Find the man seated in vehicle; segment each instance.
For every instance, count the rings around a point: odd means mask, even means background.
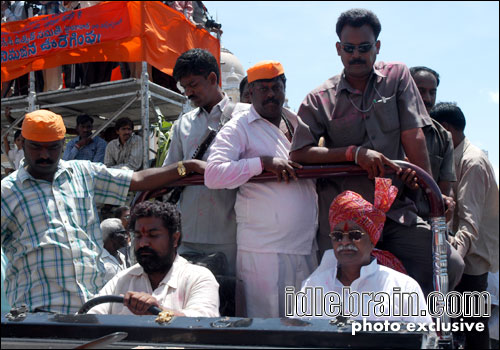
[[[143,315],[152,314],[147,310],[152,306],[156,306],[165,311],[171,311],[177,316],[202,317],[219,317],[219,297],[218,290],[219,286],[212,273],[204,267],[192,264],[177,254],[177,249],[181,242],[181,219],[179,213],[173,204],[147,201],[139,204],[132,210],[129,228],[133,234],[137,264],[121,272],[108,282],[97,296],[112,295],[124,295],[124,304],[100,304],[91,309],[88,313],[99,314],[106,314]]]
[[[329,292],[336,292],[341,298],[345,293],[343,288],[350,288],[349,293],[372,293],[372,298],[360,297],[358,305],[340,304],[339,313],[344,312],[339,316],[350,316],[358,319],[362,316],[375,322],[381,315],[385,320],[398,321],[432,323],[430,315],[421,315],[421,311],[426,310],[426,302],[419,284],[412,278],[408,276],[402,263],[390,252],[374,249],[382,232],[387,212],[395,199],[398,191],[392,184],[392,180],[387,178],[375,178],[374,206],[360,195],[351,191],[346,191],[337,196],[332,203],[329,211],[330,233],[333,249],[325,251],[321,264],[302,284],[301,294],[306,296],[306,301],[297,299],[297,306],[306,304],[306,309],[297,311],[297,316],[333,317],[338,315],[327,315],[323,310],[328,309],[328,305],[322,310],[317,309],[322,301],[314,299],[315,292],[307,298],[307,288],[323,288],[323,295]],[[411,293],[412,298],[405,298],[400,294],[399,298],[393,295],[399,293]],[[353,300],[344,296],[342,300]],[[394,304],[394,300],[401,301]],[[383,292],[383,295],[376,292]]]

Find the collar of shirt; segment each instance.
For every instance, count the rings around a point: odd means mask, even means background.
[[[310,277],[311,279],[314,275],[318,276],[321,275],[326,274],[326,276],[333,276],[332,282],[340,283],[335,276],[337,276],[338,262],[333,249],[329,250],[325,251],[319,267],[313,273]],[[370,264],[361,267],[360,276],[359,278],[355,280],[351,286],[355,284],[356,282],[361,280],[366,279],[375,274],[379,271],[380,266],[378,264],[376,259],[372,257]],[[320,278],[321,281],[324,278]]]
[[[223,97],[221,101],[213,107],[209,114],[204,108],[200,107],[199,106],[197,113],[195,114],[199,117],[203,116],[201,115],[205,115],[208,117],[214,114],[214,110],[216,110],[217,111],[217,115],[220,115],[225,107],[229,100],[228,96],[223,92]]]
[[[346,90],[351,93],[360,95],[363,93],[362,92],[358,90],[353,88],[349,83],[345,77],[345,69],[341,72],[341,77],[336,90],[336,95],[338,95],[341,91]],[[384,74],[383,74],[379,67],[380,66],[384,65],[383,61],[378,63],[374,65],[373,70],[368,80],[369,84],[372,79],[376,79],[376,82],[379,83],[385,78],[388,77]],[[376,76],[376,78],[373,77]]]
[[[134,138],[138,136],[133,132],[131,135],[131,137],[122,145],[119,138],[115,139],[119,142],[117,142],[119,148],[124,148],[128,145],[135,141]]]
[[[23,183],[27,180],[39,181],[36,179],[26,170],[25,158],[23,158],[20,163],[18,176],[21,183]],[[54,176],[54,181],[61,175],[66,173],[68,177],[71,178],[71,174],[73,170],[71,167],[68,167],[66,161],[60,159],[58,163],[58,167]],[[41,180],[44,181],[46,180]]]
[[[188,261],[177,254],[172,266],[168,272],[159,284],[160,285],[165,284],[172,288],[176,289],[178,284],[178,276],[180,267],[186,264]],[[139,276],[144,275],[148,280],[149,278],[140,264],[136,264],[134,267],[130,268],[129,274]]]

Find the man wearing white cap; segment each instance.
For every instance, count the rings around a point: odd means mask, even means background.
[[[315,237],[317,225],[317,197],[313,180],[298,181],[294,169],[301,166],[288,159],[292,138],[297,122],[297,116],[284,108],[286,79],[282,65],[275,61],[265,61],[257,64],[247,71],[252,105],[238,104],[231,118],[220,131],[211,149],[205,174],[205,186],[215,189],[239,187],[235,207],[237,226],[237,278],[242,280],[246,301],[247,317],[279,317],[285,315],[285,286],[294,286],[297,290],[301,283],[317,266]],[[278,182],[248,183],[250,178],[265,170],[276,174]]]

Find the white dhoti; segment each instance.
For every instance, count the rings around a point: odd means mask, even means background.
[[[309,255],[283,254],[277,253],[259,253],[237,250],[237,278],[242,281],[243,286],[247,317],[272,318],[281,317],[285,317],[285,287],[294,287],[296,292],[300,290],[302,281],[306,279],[318,266],[315,250]]]

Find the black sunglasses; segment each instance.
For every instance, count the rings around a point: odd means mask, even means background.
[[[344,52],[351,54],[353,53],[355,49],[357,49],[359,53],[365,53],[371,50],[371,49],[375,43],[370,43],[357,45],[341,43],[340,44]]]
[[[343,238],[344,234],[348,234],[350,240],[353,241],[359,241],[365,233],[361,231],[357,230],[353,230],[346,233],[343,231],[334,231],[329,234],[330,237],[336,242],[341,242]]]

